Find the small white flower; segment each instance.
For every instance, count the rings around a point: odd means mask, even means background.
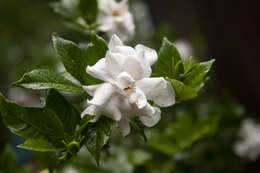
[[[156,51],[142,45],[137,45],[134,49],[128,46],[124,46],[121,40],[115,35],[113,35],[109,43],[109,49],[105,57],[101,59],[92,67],[88,66],[86,70],[88,74],[104,81],[105,82],[101,84],[88,86],[84,86],[84,88],[89,95],[93,97],[92,100],[88,101],[89,106],[87,108],[82,114],[83,117],[85,114],[96,115],[96,121],[101,115],[101,114],[109,117],[119,122],[119,127],[123,135],[126,136],[131,131],[128,123],[128,117],[139,117],[143,124],[149,127],[154,126],[160,119],[161,112],[159,108],[151,106],[146,100],[152,100],[157,106],[166,107],[173,105],[175,102],[175,93],[170,83],[163,78],[149,78],[152,72],[151,67],[157,60],[157,55]]]
[[[63,168],[63,173],[77,173],[80,171],[77,171],[77,169],[71,166],[66,166],[68,167]]]
[[[234,147],[236,154],[242,157],[246,157],[254,161],[256,160],[260,153],[260,125],[255,123],[250,119],[247,119],[243,121],[240,131],[240,135],[243,139],[243,140],[236,143]]]
[[[128,5],[128,1],[126,0],[122,0],[122,1],[118,3],[114,0],[98,0],[98,2],[99,14],[97,19],[97,23],[101,24],[101,25],[98,29],[103,32],[106,32],[110,38],[113,34],[117,34],[123,41],[127,41],[131,39],[134,36],[135,32],[135,26],[133,21],[133,17],[131,13],[129,11]]]
[[[174,43],[174,44],[178,50],[180,54],[183,61],[187,60],[193,53],[192,46],[189,41],[180,39],[178,41],[177,39]]]

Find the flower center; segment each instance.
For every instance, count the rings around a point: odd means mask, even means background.
[[[134,93],[134,89],[130,87],[125,88],[124,90],[129,97],[133,91]]]
[[[112,15],[116,17],[121,15],[119,11],[117,10],[113,10],[112,13]]]

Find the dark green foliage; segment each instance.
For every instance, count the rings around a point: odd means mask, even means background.
[[[15,82],[11,85],[17,87],[17,86],[29,89],[39,90],[48,89],[52,89],[52,88],[57,90],[69,92],[81,93],[84,92],[82,88],[82,87],[79,86],[75,84],[61,75],[50,71],[46,69],[39,69],[29,72],[24,74],[24,75],[21,79],[16,82]]]
[[[89,125],[89,126],[84,133],[85,133],[86,138],[85,143],[85,145],[91,154],[95,157],[97,164],[99,164],[100,155],[103,148],[108,142],[111,132],[111,130],[115,123],[114,121],[108,118],[106,118],[102,117],[98,122]]]

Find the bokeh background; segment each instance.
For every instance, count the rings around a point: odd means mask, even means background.
[[[163,118],[160,124],[154,129],[147,130],[148,136],[151,140],[146,145],[138,135],[133,135],[124,140],[116,135],[114,141],[104,157],[103,166],[97,167],[86,152],[82,151],[77,162],[72,162],[59,171],[73,173],[74,168],[83,172],[154,172],[165,173],[176,172],[185,173],[230,172],[238,173],[246,172],[250,173],[259,172],[260,168],[260,158],[252,160],[240,157],[234,152],[234,145],[239,139],[239,131],[242,121],[248,117],[252,118],[255,122],[259,122],[260,85],[259,70],[260,60],[258,51],[259,43],[259,12],[257,3],[253,1],[231,0],[222,0],[214,1],[202,0],[198,1],[184,0],[179,1],[173,0],[131,0],[131,9],[134,13],[137,26],[138,38],[131,43],[140,42],[149,45],[158,50],[163,35],[167,36],[171,41],[185,43],[189,53],[194,55],[194,59],[200,60],[217,59],[213,70],[210,74],[211,78],[201,96],[191,101],[176,106],[172,109],[164,110],[167,118]],[[60,65],[51,43],[51,34],[54,32],[76,42],[85,41],[85,35],[67,28],[64,24],[64,19],[55,13],[49,4],[54,0],[0,0],[0,92],[11,99],[26,106],[40,106],[41,92],[27,91],[20,89],[10,89],[10,83],[18,79],[26,72],[36,68],[48,68],[59,71]],[[47,154],[29,152],[15,147],[23,140],[12,135],[0,122],[0,155],[4,152],[7,144],[12,145],[17,161],[17,167],[28,167],[29,171],[36,172],[45,167]],[[191,134],[190,126],[195,132]]]

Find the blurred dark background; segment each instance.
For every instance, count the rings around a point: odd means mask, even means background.
[[[247,111],[253,114],[260,115],[260,110],[258,107],[260,96],[260,72],[259,68],[260,64],[260,60],[258,51],[259,43],[259,15],[259,7],[257,1],[229,0],[217,0],[213,1],[205,0],[196,1],[186,0],[143,0],[148,4],[155,26],[167,23],[171,26],[178,37],[192,40],[199,35],[203,38],[206,52],[202,56],[216,59],[215,71],[219,82],[219,90],[227,89],[235,99],[246,107]],[[62,25],[62,20],[58,15],[54,14],[52,10],[49,6],[50,0],[0,0],[0,7],[0,86],[1,92],[7,92],[8,86],[11,82],[19,78],[25,72],[38,67],[46,67],[55,69],[56,60],[53,58],[54,54],[51,43],[51,33],[56,32],[66,37],[80,39],[81,36],[72,33]],[[246,164],[246,172],[251,173],[260,171],[260,160]],[[0,151],[9,137],[5,129],[1,129],[0,144]],[[1,123],[0,128],[4,127]]]
[[[259,104],[260,94],[260,68],[259,70],[260,60],[258,51],[259,47],[259,34],[260,26],[259,17],[260,19],[258,1],[230,0],[218,0],[214,1],[202,0],[198,1],[184,0],[179,1],[171,0],[164,1],[150,0],[146,0],[150,7],[155,22],[158,26],[162,22],[169,22],[175,29],[179,36],[189,39],[197,32],[203,33],[207,48],[207,57],[212,57],[216,59],[216,71],[223,87],[228,89],[232,95],[236,97],[239,102],[245,105],[250,112],[260,114]]]

